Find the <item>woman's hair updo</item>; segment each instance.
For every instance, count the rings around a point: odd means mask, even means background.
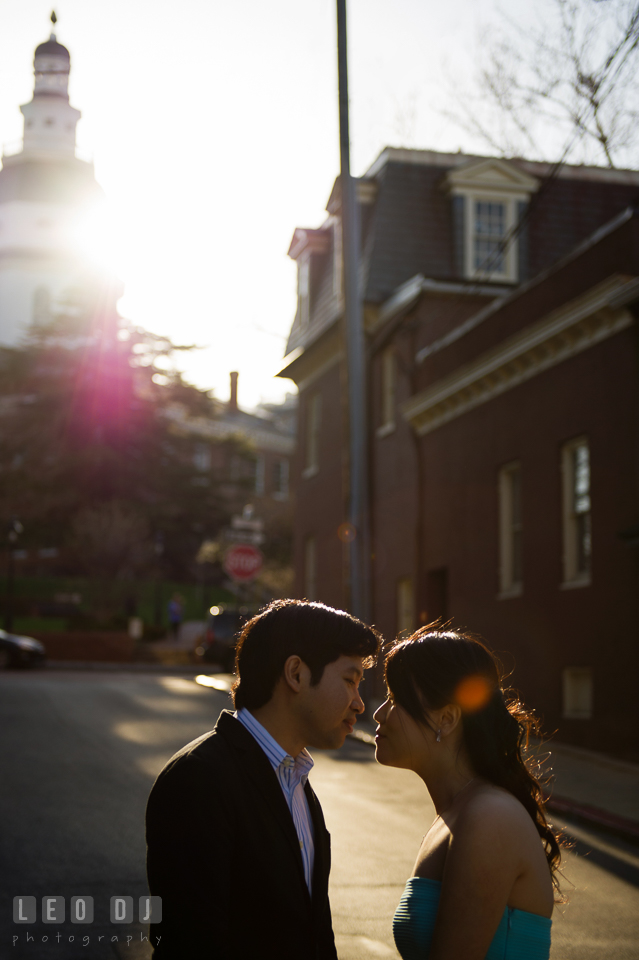
[[[476,637],[451,630],[433,629],[432,625],[420,629],[407,639],[396,641],[385,657],[385,678],[394,700],[417,722],[434,727],[427,713],[454,702],[461,708],[463,742],[476,774],[513,794],[523,805],[530,815],[544,844],[554,886],[558,890],[557,873],[561,858],[559,843],[546,818],[541,784],[532,771],[533,763],[522,756],[529,743],[531,733],[539,734],[539,722],[517,699],[507,699],[502,683],[501,665],[489,649]]]

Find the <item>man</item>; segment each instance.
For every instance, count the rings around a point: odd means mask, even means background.
[[[364,707],[358,691],[363,672],[377,654],[380,639],[376,631],[347,614],[317,603],[286,600],[273,602],[245,626],[238,643],[233,695],[236,714],[223,710],[214,729],[181,749],[161,772],[151,792],[147,810],[148,877],[151,894],[162,897],[162,922],[150,926],[155,960],[256,960],[267,956],[284,960],[336,960],[328,893],[330,846],[321,808],[307,778],[313,762],[305,747],[340,748]]]

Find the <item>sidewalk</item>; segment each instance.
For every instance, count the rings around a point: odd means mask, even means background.
[[[592,824],[614,832],[633,842],[639,842],[639,764],[618,760],[602,754],[550,740],[539,749],[540,759],[550,753],[547,769],[553,771],[547,803],[549,810],[557,813],[575,817]],[[352,738],[373,746],[375,725],[359,719]]]

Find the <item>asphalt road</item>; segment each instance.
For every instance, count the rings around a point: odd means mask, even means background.
[[[109,897],[145,895],[143,811],[154,776],[177,748],[212,727],[220,710],[229,704],[226,695],[197,685],[189,677],[123,673],[42,671],[37,673],[6,672],[0,675],[0,960],[87,960],[91,958],[142,960],[148,956],[143,925],[113,926],[109,921]],[[331,899],[340,960],[396,957],[390,923],[418,846],[434,815],[427,793],[416,776],[375,765],[371,748],[349,740],[342,751],[314,752],[316,764],[311,780],[322,802],[332,838],[333,864]],[[575,846],[566,858],[564,887],[571,901],[554,912],[552,960],[639,960],[639,848],[569,825]],[[94,896],[96,918],[91,925],[15,925],[12,921],[12,897],[71,896]]]

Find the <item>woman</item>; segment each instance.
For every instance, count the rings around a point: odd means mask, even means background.
[[[402,960],[548,960],[551,920],[561,850],[544,814],[540,786],[520,755],[535,724],[519,703],[506,703],[497,661],[487,648],[471,636],[424,627],[407,640],[398,641],[386,655],[385,672],[389,697],[377,711],[376,759],[382,764],[414,770],[424,780],[438,814],[424,838],[393,923],[395,939]]]

